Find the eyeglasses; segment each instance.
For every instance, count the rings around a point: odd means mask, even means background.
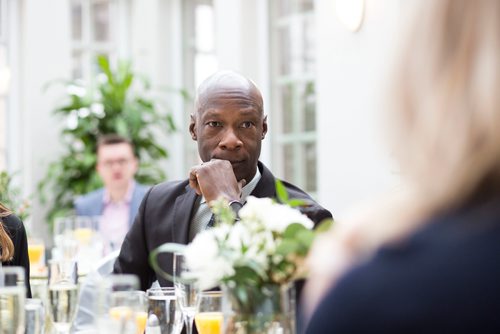
[[[106,168],[112,168],[116,163],[119,167],[123,167],[127,165],[131,162],[131,159],[123,158],[119,159],[113,160],[106,160],[99,162],[99,164]]]

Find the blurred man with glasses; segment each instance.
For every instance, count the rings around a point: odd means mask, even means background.
[[[137,183],[133,178],[138,169],[138,160],[135,155],[132,143],[127,139],[115,134],[108,134],[99,138],[97,145],[97,160],[96,169],[103,182],[104,187],[75,199],[75,208],[77,216],[101,216],[100,225],[100,230],[107,247],[108,252],[119,248],[134,219],[144,195],[149,187]]]

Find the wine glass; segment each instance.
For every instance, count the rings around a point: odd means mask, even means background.
[[[175,292],[175,288],[169,287],[154,287],[156,288],[151,288],[146,291],[149,305],[148,310],[149,314],[155,314],[157,317],[160,325],[161,333],[166,334],[179,334],[182,329],[182,314],[178,306],[177,299]]]
[[[105,278],[100,286],[98,294],[98,309],[97,324],[100,332],[105,333],[133,334],[142,333],[146,325],[147,313],[147,298],[145,292],[137,290],[139,286],[138,276],[123,274],[121,275],[111,275]]]
[[[49,260],[48,288],[49,310],[51,319],[57,332],[60,333],[69,333],[72,321],[76,311],[78,293],[77,288],[78,275],[77,270],[77,265],[75,261],[67,260]]]
[[[27,298],[25,302],[25,309],[26,325],[25,334],[41,334],[44,332],[45,320],[45,308],[42,300],[37,298]]]
[[[0,333],[11,334],[24,334],[25,328],[25,315],[24,308],[26,292],[26,288],[24,284],[25,274],[23,267],[2,267],[0,263]]]
[[[186,259],[184,255],[180,253],[174,253],[173,265],[174,283],[176,294],[184,320],[188,334],[192,334],[193,322],[197,307],[197,295],[198,291],[195,280],[190,277],[190,272],[186,264]]]
[[[74,260],[77,254],[78,248],[78,242],[73,234],[75,223],[75,216],[67,216],[65,217],[57,217],[54,222],[54,229],[53,233],[54,237],[54,247],[52,251],[52,258],[60,260],[64,259],[67,260]]]
[[[74,221],[73,226],[72,237],[76,242],[77,246],[76,261],[77,261],[80,275],[85,275],[91,271],[95,264],[95,259],[103,258],[104,250],[103,240],[99,231],[99,226],[100,216],[77,216],[73,218]]]
[[[222,305],[222,291],[204,291],[199,293],[198,298],[199,299],[198,310],[195,316],[195,322],[197,330],[199,334],[221,334],[223,320]]]

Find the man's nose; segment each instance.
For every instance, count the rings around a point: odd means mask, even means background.
[[[219,143],[219,147],[223,149],[230,150],[240,149],[243,144],[236,132],[232,129],[227,129],[224,133]]]

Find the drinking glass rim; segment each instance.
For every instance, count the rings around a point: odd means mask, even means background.
[[[175,288],[173,287],[152,287],[146,290],[146,294],[148,297],[151,296],[165,295],[169,295],[171,294],[175,296]]]
[[[199,291],[200,297],[204,296],[215,297],[221,297],[223,296],[223,292],[220,290],[217,290],[213,291]]]

